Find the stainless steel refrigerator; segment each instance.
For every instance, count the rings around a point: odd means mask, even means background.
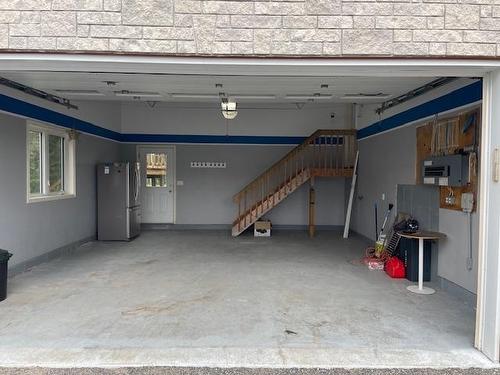
[[[140,191],[140,163],[132,163],[118,162],[114,163],[98,164],[97,169],[98,220],[98,240],[129,240],[139,235],[141,222]]]

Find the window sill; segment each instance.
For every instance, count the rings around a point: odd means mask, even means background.
[[[76,194],[61,194],[59,195],[50,195],[33,197],[29,197],[28,196],[27,203],[32,203],[43,202],[61,200],[76,198]]]

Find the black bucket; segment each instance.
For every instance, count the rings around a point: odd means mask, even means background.
[[[10,258],[13,255],[8,252],[8,251],[0,249],[0,301],[2,301],[6,299],[7,293],[7,286],[8,266],[8,262]]]

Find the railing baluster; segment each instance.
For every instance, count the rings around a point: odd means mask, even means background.
[[[262,188],[261,195],[261,213],[263,213],[264,207],[264,203],[265,193],[266,181],[264,177],[261,181],[261,190]]]
[[[340,140],[339,136],[336,137],[337,141],[337,146],[335,149],[335,169],[336,169],[335,173],[338,173],[339,169],[339,156],[340,144]]]
[[[238,219],[237,223],[238,231],[242,230],[241,229],[241,198],[240,196],[238,199]]]
[[[318,143],[318,138],[315,138],[314,147],[313,164],[315,169],[317,166],[317,155],[319,146]]]
[[[328,151],[330,146],[329,145],[329,141],[327,136],[325,136],[323,137],[324,147],[324,151],[322,156],[323,172],[325,173],[327,170],[328,166],[327,162],[328,158]]]
[[[287,166],[288,162],[286,161],[285,160],[284,167],[284,190],[285,194],[287,191],[286,187],[287,177]]]
[[[344,135],[343,140],[344,138],[344,146],[342,162],[342,166],[343,172],[346,167],[347,167],[348,163],[347,161],[349,153],[350,145],[350,139],[348,136]]]
[[[324,137],[320,137],[320,144],[321,148],[319,158],[319,163],[320,173],[323,168],[323,158],[324,150],[326,146],[325,144],[324,146]]]
[[[248,225],[247,224],[247,215],[248,211],[247,200],[248,191],[246,190],[245,189],[244,196],[244,226]]]
[[[352,166],[354,161],[353,160],[352,155],[355,154],[355,143],[353,142],[354,138],[353,136],[349,136],[350,146],[348,157],[349,163],[349,167],[351,167]]]
[[[358,150],[356,138],[356,135],[352,135],[351,137],[353,145],[353,148],[351,158],[351,164],[354,169],[354,167],[356,154]]]
[[[328,165],[328,169],[330,169],[331,171],[332,165],[332,155],[333,143],[333,139],[331,135],[329,137],[329,147],[328,158],[329,160]]]
[[[321,164],[320,162],[321,158],[321,139],[319,136],[317,139],[317,151],[315,159],[316,167],[318,169],[320,168]]]
[[[297,152],[294,156],[293,161],[294,159],[295,165],[295,169],[293,173],[294,176],[297,177],[298,171],[298,161],[297,157],[298,153]],[[295,178],[295,184],[297,184],[297,178]]]

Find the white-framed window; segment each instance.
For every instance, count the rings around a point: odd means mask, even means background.
[[[27,124],[27,203],[60,199],[71,198],[76,196],[75,146],[75,141],[69,137],[69,133],[62,129],[41,124],[30,121]]]

